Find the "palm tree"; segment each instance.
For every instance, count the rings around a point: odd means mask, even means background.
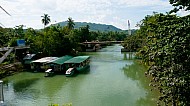
[[[73,18],[69,17],[67,21],[67,23],[68,21],[67,26],[70,30],[74,28],[75,22],[74,24],[74,20],[71,19]]]
[[[51,22],[50,18],[51,17],[47,15],[49,14],[43,14],[45,15],[40,17],[42,17],[42,22],[44,25],[44,29],[45,27],[45,26],[49,24]]]

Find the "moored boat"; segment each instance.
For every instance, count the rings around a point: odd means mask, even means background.
[[[57,59],[59,58],[57,57],[46,57],[36,60],[32,61],[31,64],[31,69],[35,71],[33,72],[43,72],[49,68],[47,65],[47,63],[48,63]]]
[[[91,66],[89,65],[90,61],[90,56],[77,56],[75,57],[74,57],[71,59],[64,62],[64,65],[65,63],[68,67],[69,68],[76,68],[77,71],[80,72],[84,71]]]
[[[66,71],[65,75],[66,73],[66,77],[68,77],[73,76],[75,72],[75,68],[70,68]]]
[[[49,77],[53,76],[54,72],[51,70],[53,69],[49,69],[45,71],[45,76],[43,77]]]

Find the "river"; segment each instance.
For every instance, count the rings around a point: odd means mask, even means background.
[[[120,51],[122,47],[117,44],[115,45],[106,47],[97,52],[87,52],[82,54],[91,56],[90,69],[85,72],[78,75],[74,77],[66,77],[63,75],[54,75],[56,76],[46,78],[43,73],[22,72],[9,77],[3,79],[4,83],[3,87],[4,91],[4,97],[5,101],[4,104],[8,106],[47,106],[51,104],[58,104],[61,106],[65,104],[72,103],[72,106],[155,106],[156,102],[157,94],[150,90],[149,84],[149,80],[144,75],[146,68],[142,65],[140,65],[136,59],[130,59],[134,57],[129,55],[129,53],[121,53]]]

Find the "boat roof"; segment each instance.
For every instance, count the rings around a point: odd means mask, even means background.
[[[28,59],[32,59],[36,54],[28,54],[22,59],[24,60]]]
[[[58,57],[46,57],[39,59],[31,62],[35,63],[45,63],[50,62],[54,60],[58,59]]]
[[[89,58],[91,57],[89,56],[77,56],[75,57],[74,57],[64,62],[65,63],[80,63],[88,59]]]
[[[57,64],[61,65],[65,63],[64,62],[74,57],[67,55],[65,56],[63,56],[57,59],[50,62],[51,63]]]

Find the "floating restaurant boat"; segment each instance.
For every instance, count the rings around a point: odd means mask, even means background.
[[[40,59],[39,59],[31,62],[31,69],[34,69],[34,72],[38,72],[42,71],[40,72],[47,70],[48,68],[49,67],[45,64],[52,62],[51,61],[57,60],[55,59],[58,59],[58,57],[45,57]]]
[[[76,71],[80,72],[84,71],[91,66],[89,65],[90,61],[90,56],[75,56],[77,57],[73,57],[73,58],[66,61],[64,63],[68,68],[69,71],[69,68],[73,68],[77,70]]]
[[[52,71],[56,72],[54,73],[64,74],[65,74],[65,73],[68,68],[68,67],[65,66],[64,62],[68,60],[73,58],[73,56],[65,55],[66,56],[59,57],[59,58],[48,63],[46,64],[52,69],[54,69]]]
[[[78,56],[74,57],[66,55],[67,56],[59,57],[61,58],[55,57],[47,57],[36,60],[31,62],[31,66],[35,71],[36,72],[42,71],[45,72],[45,77],[53,76],[53,74],[57,74],[58,73],[62,74],[66,74],[66,76],[73,76],[76,71],[81,72],[86,70],[90,67],[89,62],[90,64],[90,56]]]

